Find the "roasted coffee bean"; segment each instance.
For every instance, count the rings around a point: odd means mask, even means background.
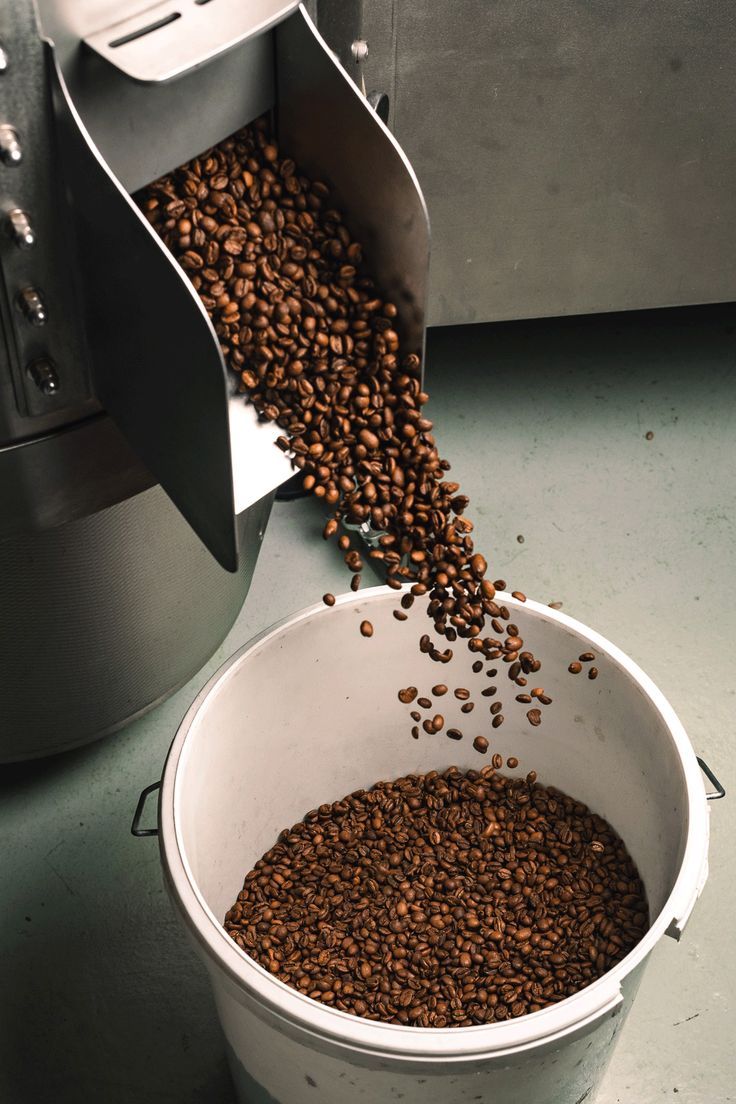
[[[541,711],[538,709],[530,709],[526,714],[530,724],[534,727],[540,726],[542,720]]]
[[[476,660],[472,665],[472,669],[474,673],[479,673],[483,668],[483,662],[480,660]]]
[[[474,707],[474,703],[471,701],[466,701],[461,707],[461,713],[468,714],[473,711]]]
[[[476,736],[473,741],[473,745],[474,749],[482,754],[486,753],[488,749],[488,741],[485,737],[481,736]]]
[[[503,765],[503,758],[499,753],[495,753],[492,758],[491,765],[494,770],[500,770]]]
[[[403,689],[398,692],[398,697],[401,702],[405,704],[412,703],[417,696],[419,690],[414,686],[410,686],[404,689]]]
[[[526,596],[523,592],[516,590],[511,592],[512,596],[522,603],[527,601]]]
[[[422,412],[429,396],[422,390],[419,352],[402,346],[400,309],[382,294],[362,260],[363,249],[332,204],[328,186],[305,176],[274,140],[264,116],[145,189],[138,197],[145,215],[187,273],[210,316],[223,356],[262,419],[278,423],[283,432],[277,444],[302,472],[302,486],[332,508],[323,531],[328,540],[343,522],[354,528],[370,527],[378,536],[366,554],[383,567],[387,587],[412,586],[400,601],[406,611],[416,595],[429,595],[426,610],[435,629],[449,643],[463,638],[471,649],[515,664],[514,629],[502,645],[488,649],[482,640],[486,616],[509,622],[509,610],[493,601],[506,582],[487,580],[488,561],[473,545],[468,497],[446,476],[450,466],[438,453],[430,422]],[[338,544],[354,577],[350,588],[359,589],[364,557],[341,534]],[[422,650],[436,662],[449,663],[453,649],[435,647],[427,634]]]
[[[489,697],[494,696],[497,692],[497,688],[494,684],[481,690],[481,695],[485,697]]]
[[[352,591],[356,592],[359,590],[361,582],[361,574],[355,574],[351,580],[350,586]]]
[[[432,693],[436,696],[442,696],[446,694],[448,690],[447,686],[443,684],[438,684],[432,687]]]
[[[580,673],[582,669],[581,663],[577,661],[574,661],[569,664],[568,669],[569,673],[575,674]]]
[[[331,805],[323,804],[281,835],[246,876],[240,893],[223,921],[226,932],[242,950],[274,976],[314,1000],[369,1019],[425,1027],[455,1027],[497,1022],[538,1010],[575,993],[620,961],[646,933],[649,909],[639,875],[621,840],[607,823],[572,798],[537,784],[533,770],[522,780],[494,774],[504,761],[495,754],[490,765],[464,774],[455,767],[376,784],[370,791],[358,790]],[[488,741],[476,736],[476,749],[485,754]],[[534,824],[545,826],[546,840]]]
[[[469,699],[470,695],[470,691],[465,688],[458,688],[453,691],[455,697],[461,701],[465,701]]]
[[[588,673],[588,678],[592,680],[596,679],[599,673],[597,668],[593,666],[593,667],[589,668]]]
[[[582,662],[590,662],[595,660],[595,653],[588,651],[579,655],[578,659]]]
[[[418,722],[421,720],[421,714],[416,710],[410,711],[410,715],[413,721]]]
[[[407,621],[407,614],[406,614],[400,610],[393,610],[393,616],[396,620],[401,621]]]
[[[424,709],[428,709],[432,707],[432,701],[425,697],[417,697],[417,703],[420,707]]]
[[[323,595],[323,599],[324,604],[330,607],[334,606],[336,600],[334,595],[328,592]]]
[[[530,694],[523,693],[516,696],[516,701],[520,703],[530,704],[533,700]]]
[[[503,724],[505,719],[503,713],[499,713],[494,715],[491,723],[493,728],[498,728]]]
[[[464,737],[460,730],[453,728],[449,728],[446,733],[447,737],[453,740],[460,740]]]
[[[373,626],[371,622],[367,620],[363,620],[360,625],[360,631],[363,636],[368,638],[372,636],[374,631]]]
[[[503,706],[502,702],[499,701],[494,703],[490,707],[490,711],[493,716],[501,712]]]
[[[506,761],[506,766],[507,764],[508,769],[516,769],[520,763],[516,757],[508,757]]]

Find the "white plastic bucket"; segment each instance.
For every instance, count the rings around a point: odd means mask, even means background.
[[[159,814],[162,861],[173,902],[209,972],[240,1100],[249,1104],[389,1104],[456,1104],[477,1101],[499,1104],[579,1104],[592,1100],[636,991],[647,956],[665,932],[678,939],[707,877],[708,811],[696,756],[672,708],[645,674],[615,646],[571,618],[536,603],[502,596],[528,647],[544,660],[540,679],[555,703],[545,708],[543,726],[531,729],[521,708],[507,708],[504,726],[488,731],[490,751],[519,757],[519,774],[535,768],[541,781],[569,792],[611,822],[624,839],[645,881],[652,923],[646,937],[616,967],[581,992],[537,1013],[485,1027],[426,1029],[375,1023],[317,1004],[271,976],[228,937],[220,923],[242,887],[243,876],[283,830],[316,806],[383,779],[454,765],[477,769],[487,761],[470,746],[482,723],[459,713],[460,701],[443,698],[445,721],[466,731],[465,740],[451,744],[443,734],[410,739],[408,709],[396,700],[399,687],[414,684],[424,691],[441,678],[455,686],[477,686],[479,677],[469,671],[474,657],[460,641],[450,666],[437,665],[418,651],[418,637],[428,629],[425,611],[417,602],[404,624],[393,619],[397,593],[380,588],[339,598],[335,607],[313,606],[263,633],[226,663],[196,698],[173,742],[162,781]],[[597,654],[598,680],[568,674],[567,663],[589,648]],[[375,625],[372,639],[361,637],[358,624],[366,617]]]

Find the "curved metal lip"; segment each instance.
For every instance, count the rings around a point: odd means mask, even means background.
[[[0,443],[0,457],[13,451],[39,444],[90,425],[110,417],[104,410],[93,411],[88,415],[69,422],[64,422],[55,428],[34,436],[21,438],[12,442]]]
[[[529,599],[523,604],[505,592],[499,592],[505,604],[533,611],[538,616],[571,630],[629,675],[663,719],[678,752],[687,788],[687,840],[678,876],[665,903],[642,940],[618,965],[580,992],[538,1012],[498,1024],[449,1029],[382,1024],[321,1006],[269,974],[231,940],[204,900],[191,869],[180,835],[181,811],[180,777],[188,756],[189,736],[200,712],[210,696],[235,677],[243,661],[290,627],[315,617],[330,615],[330,609],[319,602],[279,621],[239,648],[204,685],[185,715],[169,749],[162,778],[159,819],[161,855],[167,882],[191,934],[235,985],[285,1023],[320,1040],[357,1051],[427,1064],[513,1054],[533,1044],[550,1043],[615,1010],[622,1000],[621,981],[645,959],[695,893],[693,870],[701,874],[707,863],[708,811],[696,757],[684,728],[668,701],[649,677],[624,652],[601,635],[570,616]],[[401,593],[386,587],[374,587],[355,595],[352,591],[337,597],[336,605],[361,604]]]

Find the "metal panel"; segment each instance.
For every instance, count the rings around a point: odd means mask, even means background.
[[[107,510],[40,533],[26,533],[0,543],[0,702],[0,763],[51,754],[106,735],[160,702],[193,675],[217,648],[237,616],[248,590],[271,506],[272,495],[256,505],[243,520],[242,544],[245,551],[237,574],[229,574],[218,565],[158,486]]]
[[[155,481],[110,418],[101,414],[48,435],[0,449],[0,540],[8,536],[53,527],[109,507],[152,486]]]
[[[119,14],[113,24],[86,36],[85,44],[127,76],[137,81],[158,83],[168,81],[200,67],[248,39],[262,34],[288,15],[298,6],[298,0],[223,0],[190,3],[186,6],[173,0],[165,0],[121,20]]]
[[[429,227],[424,199],[411,166],[400,146],[376,115],[328,49],[303,7],[275,30],[277,58],[277,115],[280,140],[291,156],[313,176],[325,179],[335,187],[335,206],[341,208],[355,237],[364,244],[368,268],[374,273],[378,287],[399,304],[405,351],[423,352],[429,246]]]
[[[366,66],[368,83],[385,85],[395,55],[394,130],[416,169],[432,216],[433,244],[429,322],[439,324],[730,300],[736,292],[736,261],[732,215],[736,178],[736,135],[731,121],[736,93],[736,9],[724,0],[653,0],[645,5],[635,0],[460,0],[450,8],[443,0],[422,0],[421,5],[374,0],[365,7],[364,33],[371,47]]]
[[[38,0],[43,30],[54,42],[59,63],[74,104],[96,146],[125,189],[131,193],[178,166],[269,109],[274,100],[273,48],[271,37],[267,34],[249,40],[217,58],[215,63],[198,68],[169,83],[145,85],[137,83],[79,42],[83,37],[123,17],[132,7],[115,0]]]
[[[0,319],[7,363],[0,379],[0,444],[26,438],[79,418],[98,408],[90,394],[87,357],[77,277],[78,268],[64,207],[63,180],[59,172],[45,50],[38,32],[33,4],[28,0],[2,6],[0,31],[7,64],[0,76],[1,86],[0,123],[17,135],[20,157],[17,163],[0,162]],[[27,367],[41,358],[53,360],[59,386],[53,394],[45,394],[32,380]],[[45,324],[37,325],[40,316],[29,317],[20,309],[19,293],[32,288],[42,297],[46,313]]]
[[[238,563],[228,418],[226,370],[214,331],[200,299],[178,265],[99,156],[66,93],[60,72],[56,90],[57,112],[78,228],[82,272],[87,292],[86,305],[96,393],[136,451],[220,563],[234,572]]]

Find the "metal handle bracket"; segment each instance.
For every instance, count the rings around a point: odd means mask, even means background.
[[[725,797],[726,791],[711,769],[701,757],[696,757],[701,770],[706,776],[710,782],[715,788],[715,790],[706,792],[706,798],[708,801],[717,800]]]
[[[140,823],[146,802],[149,796],[154,792],[160,790],[161,785],[161,781],[157,781],[147,786],[141,793],[136,808],[131,826],[131,834],[136,837],[157,836],[159,831],[158,826],[154,828],[140,828]]]

